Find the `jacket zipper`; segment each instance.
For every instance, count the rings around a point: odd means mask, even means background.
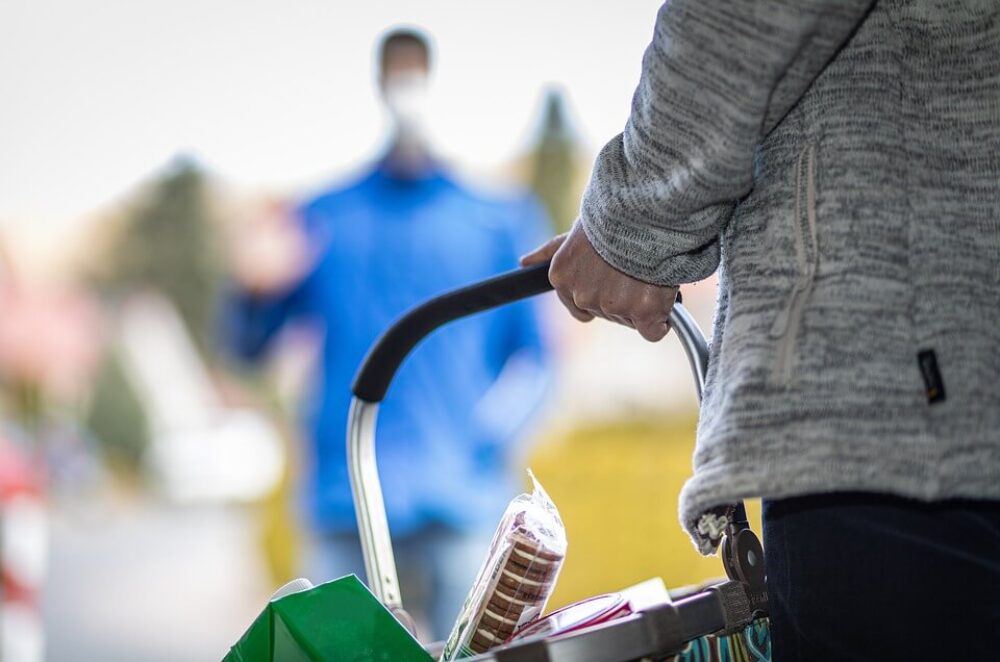
[[[779,340],[772,375],[775,381],[785,385],[790,383],[796,344],[800,330],[804,309],[812,290],[819,259],[816,216],[815,170],[816,166],[815,145],[809,144],[800,152],[796,165],[795,174],[796,200],[793,224],[798,275],[786,304],[775,320],[770,331],[771,338]],[[803,161],[806,169],[806,214],[811,250],[808,255],[802,225],[802,195]]]

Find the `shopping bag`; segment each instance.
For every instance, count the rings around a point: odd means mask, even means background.
[[[272,600],[225,657],[223,662],[348,662],[353,661],[434,662],[420,644],[376,598],[356,576],[351,575]]]
[[[770,626],[768,618],[758,618],[741,630],[725,635],[710,635],[696,639],[688,643],[684,650],[668,660],[673,662],[771,662],[771,652]]]

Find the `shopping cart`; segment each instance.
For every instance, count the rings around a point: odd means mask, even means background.
[[[413,632],[413,621],[403,608],[382,491],[376,465],[375,436],[378,407],[402,361],[423,338],[446,323],[552,290],[546,263],[504,274],[445,294],[412,309],[386,330],[369,352],[355,378],[347,432],[347,456],[369,588],[381,603]],[[665,658],[680,651],[691,641],[710,634],[738,632],[768,612],[762,546],[749,526],[742,502],[732,505],[721,554],[727,580],[672,602],[586,629],[545,639],[512,643],[472,659],[481,662],[623,662],[645,658]],[[669,320],[687,355],[700,399],[704,387],[708,360],[708,347],[702,332],[681,303],[676,303]]]

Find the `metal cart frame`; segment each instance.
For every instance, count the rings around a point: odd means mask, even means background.
[[[412,632],[414,623],[403,608],[375,453],[375,436],[378,407],[401,363],[418,342],[445,323],[549,291],[548,262],[505,274],[442,295],[412,309],[385,331],[366,356],[355,378],[347,431],[347,457],[369,589]],[[688,641],[707,634],[736,631],[767,611],[762,547],[749,527],[742,502],[734,505],[722,547],[723,564],[729,580],[675,602],[566,635],[506,645],[473,659],[480,661],[511,662],[623,662],[649,656],[666,656],[681,650]],[[703,333],[679,300],[671,311],[670,322],[687,355],[700,400],[705,383],[709,352]]]

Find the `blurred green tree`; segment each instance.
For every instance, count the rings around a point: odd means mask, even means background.
[[[543,203],[557,232],[564,232],[568,230],[577,216],[582,188],[581,178],[582,166],[582,151],[570,126],[565,100],[561,91],[553,88],[546,91],[543,104],[542,118],[537,140],[529,156],[528,171],[528,184]]]
[[[213,316],[220,273],[220,261],[216,252],[215,229],[208,200],[206,175],[191,159],[180,157],[174,161],[146,197],[134,209],[115,250],[112,278],[115,289],[152,289],[165,296],[176,307],[199,349],[207,357],[212,333]]]
[[[105,456],[114,468],[126,471],[133,471],[140,466],[142,455],[149,442],[146,416],[138,397],[125,375],[117,352],[111,351],[108,355],[94,383],[93,394],[85,420],[85,424],[99,442]]]

